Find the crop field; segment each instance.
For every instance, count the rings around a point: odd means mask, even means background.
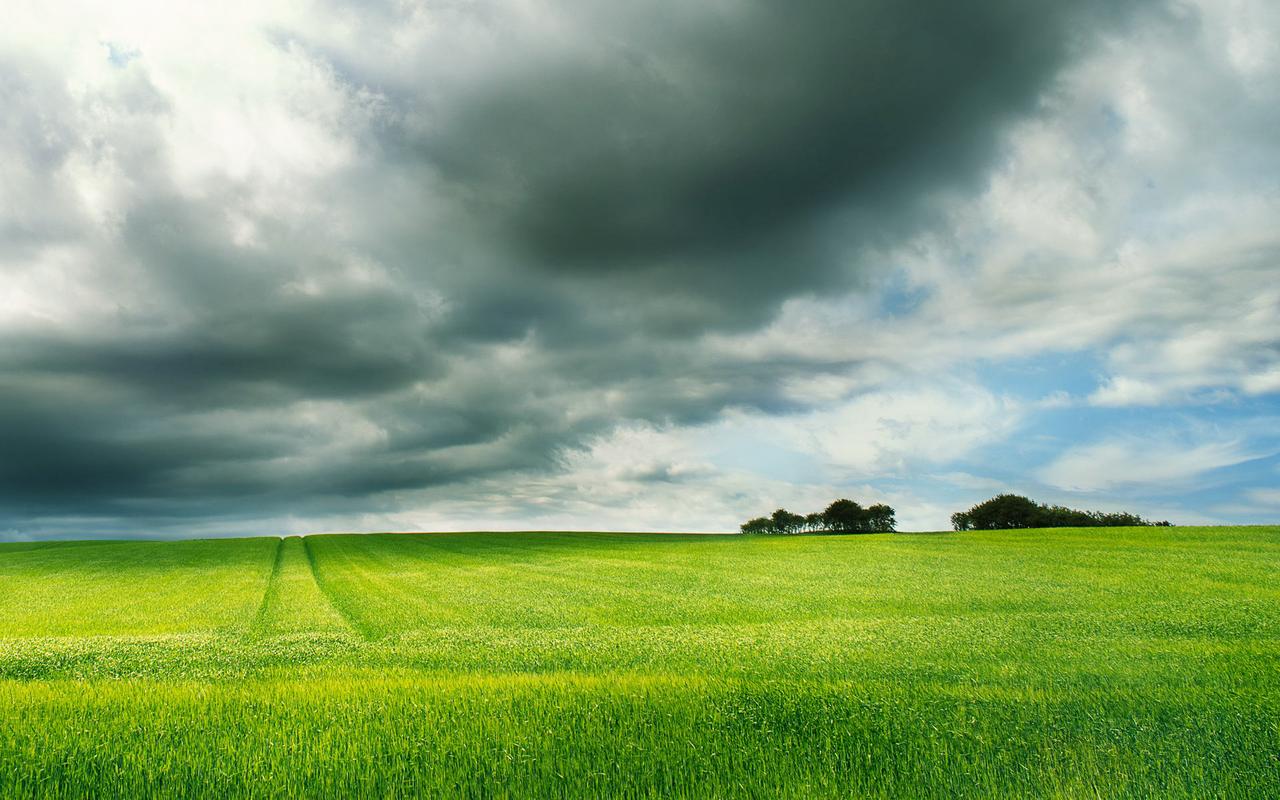
[[[978,532],[961,534],[767,537],[564,533],[339,535],[174,542],[0,544],[0,797],[905,797],[1280,797],[1280,527]]]

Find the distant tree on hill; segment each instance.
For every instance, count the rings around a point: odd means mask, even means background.
[[[823,514],[827,529],[836,532],[848,533],[865,532],[890,532],[896,529],[895,511],[885,504],[876,504],[866,508],[855,502],[847,499],[839,499],[830,504]]]
[[[892,532],[896,530],[896,523],[895,512],[893,508],[884,504],[875,504],[866,509],[869,530],[876,532]]]
[[[956,531],[1017,529],[1055,527],[1168,526],[1169,522],[1149,522],[1136,515],[1125,512],[1108,513],[1078,510],[1056,505],[1052,506],[1041,504],[1023,496],[1007,494],[998,495],[963,512],[957,512],[950,517],[953,527]]]
[[[966,512],[959,512],[952,517],[953,526],[957,530],[984,529],[988,530],[1033,527],[1031,523],[1040,507],[1028,498],[1011,494],[1001,494],[972,508]]]
[[[1126,512],[1103,513],[1093,512],[1094,524],[1100,526],[1119,526],[1123,527],[1152,525],[1166,527],[1170,525],[1168,521],[1149,522],[1134,514]]]
[[[805,517],[788,511],[780,507],[772,513],[771,520],[776,532],[784,534],[793,534],[800,531],[805,522]]]
[[[865,511],[858,503],[847,499],[838,499],[831,503],[823,513],[823,518],[827,530],[844,533],[855,532],[863,530],[866,516]]]
[[[854,533],[891,532],[896,529],[895,510],[888,505],[876,504],[866,508],[855,502],[847,499],[839,499],[830,504],[825,511],[799,515],[780,508],[769,517],[754,518],[741,525],[740,530],[744,533],[791,534],[802,532]]]

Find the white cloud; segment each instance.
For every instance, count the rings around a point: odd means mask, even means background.
[[[1183,446],[1167,437],[1141,437],[1127,436],[1070,448],[1038,472],[1037,476],[1043,483],[1064,490],[1083,492],[1098,492],[1126,486],[1139,486],[1167,488],[1184,483],[1213,470],[1249,461],[1260,456],[1249,451],[1242,440],[1213,441]]]
[[[840,472],[858,475],[901,475],[916,467],[950,463],[965,457],[979,447],[1006,439],[1023,422],[1024,410],[1018,402],[973,385],[940,383],[934,386],[887,389],[870,392],[839,405],[799,417],[778,420],[773,423],[783,441],[821,458],[828,466]]]
[[[1171,393],[1168,388],[1155,385],[1149,382],[1125,376],[1118,376],[1110,379],[1087,398],[1092,405],[1105,406],[1158,405],[1168,398]]]
[[[1268,506],[1280,507],[1280,488],[1257,488],[1246,491],[1245,495],[1250,501],[1261,505]]]
[[[1000,492],[1010,488],[1002,481],[961,471],[953,471],[930,476],[936,479],[965,489],[987,492]]]

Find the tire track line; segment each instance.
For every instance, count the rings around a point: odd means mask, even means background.
[[[323,597],[353,632],[366,641],[374,641],[376,637],[339,601],[335,592],[329,587],[321,576],[316,557],[308,536],[302,536],[303,547],[313,580]]]
[[[280,537],[277,541],[273,559],[273,564],[265,587],[260,605],[249,630],[252,637],[257,638],[261,636],[264,629],[272,600],[277,593],[278,580],[282,570],[284,549],[284,538]]]

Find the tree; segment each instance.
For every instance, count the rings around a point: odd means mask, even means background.
[[[828,530],[845,533],[857,532],[865,530],[866,514],[865,510],[856,502],[842,498],[832,502],[823,513],[825,525]]]
[[[1041,510],[1040,506],[1026,497],[1010,494],[1001,494],[970,509],[969,513],[974,528],[986,530],[1015,529],[1020,528],[1039,527],[1037,516]]]
[[[895,510],[886,504],[875,504],[866,508],[853,501],[842,498],[831,503],[825,511],[799,515],[780,507],[768,517],[759,517],[749,520],[740,526],[741,532],[747,534],[792,534],[802,532],[854,533],[881,532],[893,532],[896,528]]]
[[[1092,513],[1093,524],[1100,526],[1141,526],[1149,524],[1160,525],[1160,523],[1148,523],[1137,515],[1126,512],[1117,512],[1113,513]],[[1165,521],[1164,526],[1169,525]]]
[[[966,511],[953,513],[951,520],[954,529],[958,531],[1039,528],[1056,527],[1131,526],[1142,526],[1156,524],[1148,522],[1137,515],[1125,512],[1108,513],[1077,510],[1062,506],[1041,504],[1023,496],[1005,493],[978,504]]]
[[[779,508],[773,512],[771,519],[775,532],[783,534],[791,534],[799,532],[805,520],[803,516],[792,513],[783,508]]]
[[[896,530],[895,510],[886,504],[875,504],[866,509],[868,521],[868,530],[878,532],[892,532]]]

